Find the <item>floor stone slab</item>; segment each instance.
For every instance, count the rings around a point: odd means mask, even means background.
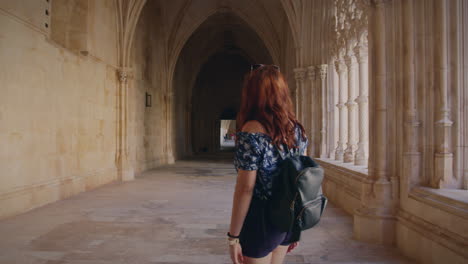
[[[157,264],[230,263],[225,238],[229,224],[236,173],[231,163],[222,162],[182,161],[173,165],[161,167],[147,172],[131,182],[113,184],[54,203],[18,216],[0,221],[0,264],[28,263],[39,264]],[[316,227],[303,233],[303,238],[298,248],[286,257],[287,264],[319,263],[412,263],[403,257],[393,248],[359,242],[352,239],[352,217],[333,204],[329,203],[321,221]]]

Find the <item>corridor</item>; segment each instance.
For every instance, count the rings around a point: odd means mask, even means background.
[[[235,171],[230,161],[179,161],[175,164],[148,171],[131,182],[115,183],[59,201],[18,216],[8,218],[0,222],[0,264],[22,263],[41,264],[110,264],[127,263],[132,264],[155,263],[211,263],[215,264],[230,263],[226,250],[225,235],[228,228],[233,190],[236,177]],[[359,242],[352,239],[352,218],[343,211],[330,203],[320,224],[311,231],[305,232],[299,248],[287,256],[286,263],[412,263],[399,255],[395,249],[377,245]]]

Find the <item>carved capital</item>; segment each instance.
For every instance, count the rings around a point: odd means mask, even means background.
[[[326,78],[327,74],[328,65],[327,64],[323,64],[318,66],[319,69],[320,79],[323,80]]]
[[[310,66],[306,69],[308,69],[308,78],[311,80],[315,80],[316,78],[315,66]]]
[[[368,55],[368,47],[363,45],[359,45],[354,48],[354,51],[356,55],[357,60],[359,63],[363,63],[363,62],[367,61]]]
[[[127,83],[127,82],[130,77],[131,70],[127,68],[121,68],[116,72],[118,72],[118,76],[120,83],[124,84]]]
[[[359,42],[362,36],[367,32],[370,9],[370,0],[335,0],[334,5],[336,11],[333,18],[333,31],[331,35],[332,49],[335,54],[339,54],[340,50],[351,48],[356,44],[353,43]]]
[[[345,57],[345,62],[348,68],[349,69],[356,66],[355,65],[356,58],[354,54],[350,52],[351,53],[348,53]]]
[[[305,80],[305,76],[306,76],[307,69],[303,68],[296,68],[292,71],[294,71],[295,77],[296,80],[301,81]]]
[[[346,66],[342,60],[337,60],[336,62],[335,60],[335,65],[336,71],[340,74],[345,72],[346,70]]]

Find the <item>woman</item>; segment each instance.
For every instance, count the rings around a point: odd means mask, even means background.
[[[240,129],[236,136],[236,150],[234,162],[238,174],[234,197],[230,228],[228,234],[230,255],[233,263],[258,264],[268,263],[277,264],[283,263],[286,253],[297,245],[298,236],[292,232],[281,232],[274,227],[264,213],[265,203],[270,198],[275,173],[281,160],[280,151],[286,155],[286,151],[304,154],[308,142],[303,127],[297,120],[294,114],[288,87],[277,65],[253,65],[251,71],[247,74],[242,92],[242,99],[240,111],[237,118],[237,124]]]

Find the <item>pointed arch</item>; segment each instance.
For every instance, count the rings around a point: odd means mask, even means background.
[[[121,69],[126,70],[130,68],[130,58],[131,50],[133,42],[133,36],[135,32],[136,25],[140,16],[142,10],[147,0],[117,0],[116,6],[117,10],[117,21],[118,43],[118,64]]]
[[[182,21],[177,21],[177,26],[171,34],[171,38],[169,39],[169,43],[174,43],[173,49],[169,51],[168,57],[173,59],[169,62],[168,71],[170,74],[170,78],[169,83],[171,83],[177,61],[183,48],[189,39],[205,21],[216,14],[228,12],[236,16],[253,30],[258,35],[265,45],[269,53],[272,57],[274,63],[279,64],[280,52],[279,47],[275,47],[275,46],[268,36],[266,32],[261,30],[259,26],[252,22],[250,18],[241,10],[231,7],[222,7],[220,8],[212,9],[194,23],[185,24],[186,31],[176,34],[183,29],[179,26],[182,25]],[[186,18],[185,13],[188,12],[188,8],[181,8],[181,14],[177,15],[180,20]]]
[[[283,0],[279,1],[281,2],[284,11],[288,20],[288,24],[292,33],[295,48],[300,47],[301,44],[299,40],[299,34],[300,26],[298,22],[298,16],[296,12],[296,9],[292,0]]]

